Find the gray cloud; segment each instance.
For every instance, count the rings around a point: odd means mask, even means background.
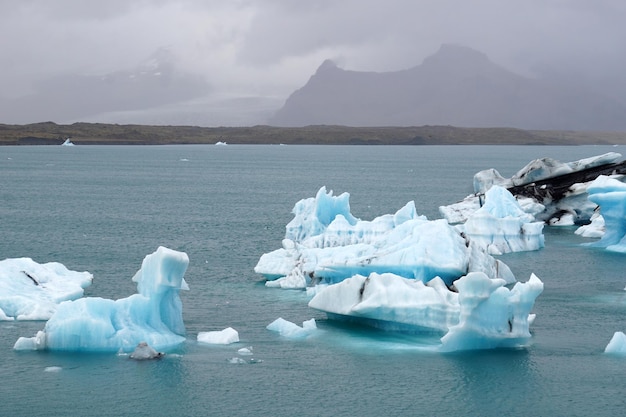
[[[622,73],[626,58],[625,28],[626,2],[607,0],[478,0],[471,2],[452,0],[393,0],[385,2],[370,0],[313,0],[309,1],[271,0],[202,1],[198,0],[112,0],[107,2],[25,0],[18,2],[0,1],[0,51],[4,59],[0,71],[0,97],[10,100],[40,93],[41,83],[64,76],[102,76],[108,73],[133,70],[160,48],[166,47],[172,55],[179,77],[202,77],[214,96],[269,96],[282,98],[303,85],[325,59],[331,58],[347,69],[370,71],[393,71],[418,65],[444,43],[462,44],[484,52],[495,62],[524,75],[580,84],[621,98],[626,96],[626,86]]]

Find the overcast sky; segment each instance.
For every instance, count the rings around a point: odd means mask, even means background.
[[[282,99],[303,85],[325,59],[334,59],[342,68],[366,71],[392,71],[418,65],[444,43],[460,44],[484,52],[492,61],[527,76],[566,79],[574,77],[598,83],[621,81],[626,63],[626,3],[622,0],[327,0],[57,0],[0,0],[0,98],[6,100],[36,93],[42,81],[64,74],[99,76],[110,72],[135,69],[160,49],[168,49],[178,70],[206,79],[211,95],[273,96]]]

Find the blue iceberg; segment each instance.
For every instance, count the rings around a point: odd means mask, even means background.
[[[427,282],[438,276],[448,285],[468,272],[481,271],[492,277],[502,278],[508,283],[514,282],[515,278],[508,267],[488,254],[486,250],[465,237],[443,219],[430,221],[424,216],[417,215],[414,202],[409,202],[394,214],[383,215],[371,221],[363,221],[356,218],[350,213],[349,194],[345,193],[335,197],[322,186],[315,198],[303,199],[294,206],[294,218],[286,227],[286,234],[280,249],[262,255],[255,268],[255,272],[263,275],[268,279],[267,286],[286,288],[303,288],[317,284],[333,284],[358,274],[367,276],[371,273],[393,273],[400,276]]]
[[[600,176],[591,183],[587,189],[589,195],[588,199],[598,205],[603,219],[604,232],[602,238],[598,241],[590,244],[590,246],[603,247],[610,251],[626,253],[626,184],[617,179],[606,176]]]
[[[187,254],[160,246],[155,252],[145,257],[140,269],[131,280],[137,283],[138,293],[126,298],[115,300],[91,297],[61,303],[57,310],[47,322],[44,329],[31,338],[19,338],[13,349],[22,350],[42,350],[112,352],[132,352],[142,341],[158,351],[174,348],[185,340],[185,329],[182,316],[182,303],[179,296],[179,291],[189,289],[183,277],[189,262]]]
[[[91,285],[94,276],[88,272],[71,271],[61,263],[55,262],[40,264],[29,258],[13,258],[0,261],[0,320],[47,320],[52,316],[61,302],[82,297],[84,293],[84,289]]]

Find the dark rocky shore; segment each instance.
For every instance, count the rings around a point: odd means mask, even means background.
[[[75,145],[155,145],[178,144],[214,144],[221,141],[230,144],[308,144],[339,145],[545,145],[626,144],[626,132],[537,131],[508,128],[464,128],[448,126],[386,127],[358,127],[336,126],[277,127],[269,126],[233,127],[157,126],[89,123],[75,123],[67,126],[49,122],[24,125],[10,125],[0,124],[0,145],[61,145],[68,137]]]

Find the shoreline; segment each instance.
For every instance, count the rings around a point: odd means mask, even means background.
[[[604,132],[529,130],[510,128],[470,128],[447,126],[375,127],[357,127],[325,125],[298,127],[279,127],[262,125],[246,127],[206,127],[184,126],[131,125],[92,123],[76,123],[68,125],[45,122],[22,125],[0,124],[0,146],[49,145],[62,145],[68,137],[74,145],[160,145],[183,144],[215,144],[219,142],[230,144],[241,144],[374,145],[560,145],[626,145],[626,132]]]

